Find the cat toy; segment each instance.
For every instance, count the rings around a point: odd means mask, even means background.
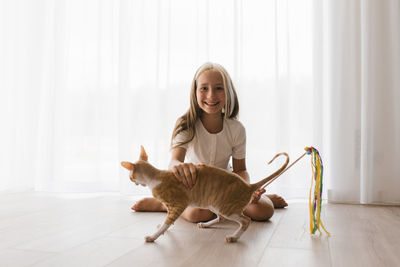
[[[313,147],[306,147],[305,150],[306,152],[297,159],[291,164],[283,171],[277,176],[265,184],[262,188],[264,188],[276,179],[302,158],[306,155],[311,155],[311,162],[312,172],[311,185],[309,193],[309,205],[310,227],[310,234],[315,234],[317,229],[321,235],[321,228],[325,231],[328,236],[330,236],[330,234],[325,228],[320,217],[321,213],[322,203],[323,181],[323,163],[318,150]],[[313,183],[314,185],[314,191],[313,188]]]

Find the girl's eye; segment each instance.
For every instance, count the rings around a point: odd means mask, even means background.
[[[218,87],[215,89],[220,90],[224,90],[223,87]]]
[[[202,91],[206,91],[207,89],[207,87],[201,87],[200,90]]]

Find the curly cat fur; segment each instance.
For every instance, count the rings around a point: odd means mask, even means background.
[[[220,221],[219,216],[238,222],[240,226],[233,235],[226,238],[227,242],[235,242],[248,227],[250,220],[247,216],[243,215],[243,211],[249,203],[254,192],[264,184],[284,171],[290,159],[286,153],[277,154],[273,159],[280,155],[286,156],[286,161],[283,166],[271,175],[255,184],[249,184],[238,175],[229,171],[216,167],[204,165],[196,165],[197,176],[197,180],[192,189],[188,189],[180,182],[175,177],[172,171],[162,170],[157,169],[147,162],[147,155],[143,147],[141,147],[140,159],[136,163],[122,162],[122,166],[130,170],[130,180],[136,183],[149,186],[154,197],[164,204],[168,209],[167,217],[163,225],[154,235],[146,237],[146,241],[151,242],[155,240],[168,229],[187,207],[190,206],[209,209],[217,215],[217,219],[211,221],[207,223],[200,223],[199,227],[208,227]]]

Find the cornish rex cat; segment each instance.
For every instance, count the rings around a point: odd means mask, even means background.
[[[153,242],[171,226],[174,222],[188,206],[198,207],[210,210],[216,214],[217,218],[205,223],[198,223],[199,228],[205,228],[221,221],[220,217],[237,222],[241,226],[231,235],[226,237],[227,242],[236,242],[249,225],[250,217],[243,215],[243,211],[249,203],[254,192],[267,182],[281,173],[285,169],[290,159],[286,153],[278,153],[269,163],[280,155],[286,156],[286,161],[281,168],[266,178],[254,184],[248,184],[238,175],[223,169],[205,165],[200,166],[196,166],[197,174],[197,180],[192,189],[188,189],[180,182],[175,177],[172,171],[157,169],[147,162],[148,156],[142,146],[139,160],[135,163],[125,162],[121,162],[121,165],[130,171],[130,180],[138,185],[148,186],[152,191],[153,196],[164,204],[168,209],[167,217],[163,225],[152,235],[144,237],[147,242]]]

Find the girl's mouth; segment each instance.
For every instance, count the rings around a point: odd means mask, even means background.
[[[204,102],[204,104],[210,107],[214,107],[218,105],[220,103],[218,102],[212,103]]]

